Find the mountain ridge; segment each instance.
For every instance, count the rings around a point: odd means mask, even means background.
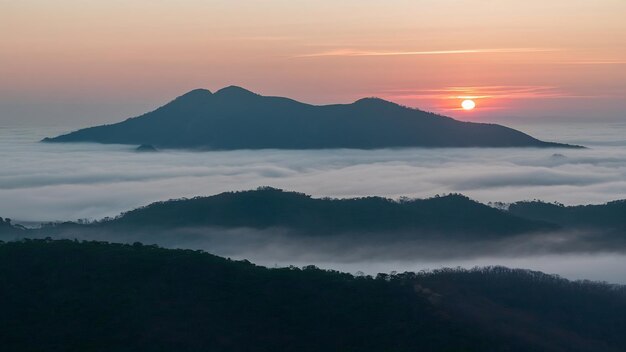
[[[228,86],[213,93],[205,89],[195,89],[150,112],[117,123],[86,128],[55,137],[44,138],[42,142],[92,142],[121,144],[152,145],[158,148],[176,148],[222,150],[247,149],[321,149],[344,148],[367,149],[405,147],[549,147],[580,148],[580,146],[541,141],[522,132],[500,125],[459,121],[452,118],[404,106],[378,98],[363,98],[349,104],[313,105],[282,97],[264,96],[237,86]]]
[[[392,199],[380,197],[340,198],[315,198],[302,193],[286,191],[269,187],[262,187],[257,190],[226,192],[210,196],[175,199],[153,203],[124,212],[115,217],[91,221],[43,223],[38,227],[24,228],[6,221],[0,224],[0,241],[21,238],[74,238],[126,241],[153,241],[160,244],[189,242],[191,247],[210,243],[229,255],[260,249],[258,245],[284,249],[283,254],[287,257],[301,254],[326,256],[332,253],[343,258],[359,258],[366,252],[381,258],[466,258],[478,255],[532,255],[562,253],[626,253],[626,241],[623,235],[626,225],[623,215],[626,210],[626,202],[618,201],[601,205],[570,207],[538,202],[520,202],[510,205],[508,209],[480,203],[460,194],[453,194],[423,199]]]
[[[194,227],[251,228],[259,229],[288,228],[307,236],[326,236],[345,233],[359,233],[365,236],[383,233],[396,234],[400,237],[415,235],[428,237],[432,234],[445,233],[450,236],[489,238],[507,237],[527,233],[555,230],[559,228],[542,220],[528,220],[498,209],[479,203],[459,194],[453,194],[425,199],[410,199],[396,200],[380,197],[367,197],[340,199],[326,198],[314,198],[306,194],[267,187],[261,187],[255,190],[221,193],[213,196],[171,200],[154,203],[125,212],[114,218],[97,222],[92,225],[101,228],[153,228],[166,229]]]

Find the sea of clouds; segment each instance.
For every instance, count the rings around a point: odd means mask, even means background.
[[[573,204],[601,203],[626,197],[626,125],[588,125],[534,127],[532,134],[544,139],[586,145],[588,149],[487,148],[449,149],[427,149],[421,148],[362,150],[250,150],[206,152],[166,150],[155,153],[136,153],[133,146],[114,145],[38,143],[41,138],[64,132],[67,128],[0,127],[0,215],[22,221],[46,221],[86,219],[99,219],[159,200],[217,194],[226,191],[253,189],[259,186],[270,186],[307,193],[315,196],[348,197],[372,195],[391,197],[430,197],[437,194],[462,193],[481,202],[512,202],[520,200],[537,199]]]

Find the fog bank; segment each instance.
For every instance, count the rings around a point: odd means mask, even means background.
[[[97,219],[160,200],[216,194],[225,191],[252,189],[264,185],[302,192],[315,196],[348,197],[374,195],[396,198],[403,196],[423,198],[457,191],[481,202],[539,199],[572,204],[600,203],[626,197],[626,125],[595,126],[590,125],[533,126],[521,128],[539,138],[585,145],[591,148],[582,150],[519,148],[424,149],[420,148],[370,150],[247,150],[216,152],[173,151],[167,150],[156,153],[136,153],[133,146],[89,144],[57,144],[37,143],[41,138],[63,132],[69,128],[18,128],[0,127],[0,200],[0,216],[26,221],[75,220],[81,218]]]

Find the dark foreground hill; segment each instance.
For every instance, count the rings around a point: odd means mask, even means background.
[[[447,269],[430,273],[386,275],[360,277],[308,267],[304,268],[267,269],[245,262],[232,261],[198,251],[162,249],[154,246],[112,244],[97,242],[28,240],[0,244],[0,343],[5,351],[367,351],[595,351],[626,351],[626,289],[598,283],[572,282],[542,273],[496,267],[468,271]]]
[[[426,199],[410,199],[397,201],[379,197],[370,197],[345,199],[313,198],[305,194],[264,187],[253,191],[227,192],[212,196],[159,202],[127,212],[112,220],[103,221],[92,226],[129,229],[146,228],[166,229],[192,227],[251,228],[259,229],[276,228],[287,228],[299,233],[320,236],[341,233],[356,233],[364,235],[375,233],[418,234],[440,234],[488,237],[554,230],[559,227],[543,221],[527,220],[474,201],[462,195],[450,195]]]
[[[230,86],[213,93],[203,89],[194,90],[151,112],[119,123],[88,128],[52,138],[45,138],[45,142],[89,142],[149,145],[159,148],[194,148],[223,150],[272,148],[291,149],[347,148],[432,147],[571,147],[575,146],[540,141],[517,130],[494,124],[462,122],[451,118],[401,106],[381,99],[371,98],[362,99],[350,104],[315,106],[285,98],[261,96],[239,87]]]

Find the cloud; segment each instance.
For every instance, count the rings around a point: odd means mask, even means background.
[[[293,56],[293,58],[331,57],[351,57],[374,56],[410,56],[433,55],[448,55],[471,54],[498,53],[525,53],[558,51],[560,49],[546,48],[489,48],[485,49],[468,49],[446,50],[416,51],[374,51],[351,49],[340,49],[314,53]]]
[[[380,92],[379,95],[384,98],[392,100],[400,100],[410,99],[419,100],[423,99],[432,100],[484,99],[556,99],[579,98],[590,98],[595,96],[584,95],[568,93],[554,86],[528,85],[522,86],[460,86],[446,87],[435,89],[420,89],[412,90],[408,89],[400,90],[389,90]]]
[[[622,65],[626,64],[626,60],[582,60],[578,61],[575,61],[563,62],[563,64],[576,65]]]

